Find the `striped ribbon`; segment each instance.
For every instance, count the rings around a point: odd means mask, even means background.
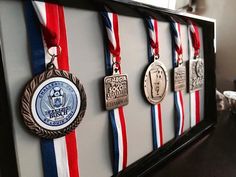
[[[57,60],[54,63],[57,68],[69,71],[68,54],[67,43],[66,30],[63,7],[59,6],[59,5],[42,2],[27,0],[25,3],[25,14],[27,25],[28,36],[30,45],[32,61],[32,66],[33,74],[36,75],[41,73],[45,71],[45,67],[51,58],[46,52],[49,47],[58,45],[62,48],[61,53]],[[44,175],[46,177],[79,177],[78,157],[77,150],[76,134],[74,130],[71,133],[63,137],[55,139],[41,139],[41,147]],[[41,35],[43,30],[43,36]]]
[[[109,111],[109,118],[111,123],[113,134],[113,143],[114,155],[113,170],[114,174],[116,174],[120,171],[126,168],[127,164],[127,141],[126,126],[124,114],[123,107],[120,107],[113,110]],[[113,71],[112,67],[113,63],[117,62],[119,63],[121,59],[120,56],[120,45],[119,38],[118,19],[118,15],[114,13],[110,12],[108,12],[107,9],[103,11],[101,13],[107,34],[108,42],[107,40],[108,48],[106,48],[105,56],[106,70],[107,75],[111,75]],[[119,72],[121,75],[121,69],[119,66]]]
[[[189,21],[188,30],[189,48],[189,53],[190,59],[196,58],[200,53],[200,39],[198,27],[191,21]],[[190,105],[191,127],[192,127],[199,123],[200,121],[200,92],[198,89],[197,91],[190,93],[190,101],[191,107]]]
[[[182,59],[183,52],[181,38],[180,24],[178,23],[173,19],[172,19],[170,24],[171,26],[172,35],[174,44],[174,50],[173,63],[173,67],[178,67]],[[177,114],[176,115],[177,120],[176,135],[180,135],[183,133],[184,125],[184,108],[183,95],[182,91],[175,91],[174,93],[175,109]]]
[[[155,150],[162,146],[163,144],[163,136],[162,123],[162,119],[161,104],[157,104],[155,105],[151,105],[151,115],[152,119],[153,137],[153,149]],[[152,63],[153,61],[153,56],[155,55],[159,55],[159,51],[158,32],[158,22],[157,20],[150,17],[149,16],[146,20],[148,29],[149,39],[148,37],[149,42],[148,49],[148,57],[149,63]]]

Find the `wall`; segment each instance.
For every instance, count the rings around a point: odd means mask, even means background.
[[[216,30],[217,38],[216,43],[216,47],[217,45],[216,68],[217,88],[222,91],[227,90],[231,90],[235,88],[233,82],[236,78],[236,59],[235,55],[236,47],[236,37],[235,33],[236,25],[235,19],[236,15],[235,13],[236,1],[234,0],[229,0],[225,1],[219,0],[202,0],[198,2],[197,13],[204,16],[211,17],[216,19]]]

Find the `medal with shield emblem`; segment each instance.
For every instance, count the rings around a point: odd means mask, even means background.
[[[56,55],[52,55],[52,60],[47,66],[46,71],[34,77],[26,86],[21,99],[21,112],[26,126],[35,134],[41,137],[46,138],[57,138],[66,135],[77,127],[81,121],[85,113],[86,107],[86,95],[83,86],[75,75],[63,70],[59,70],[54,67],[53,61]]]

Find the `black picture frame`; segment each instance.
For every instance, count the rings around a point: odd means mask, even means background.
[[[215,92],[216,85],[215,70],[215,25],[214,21],[204,18],[180,12],[152,6],[126,0],[59,0],[51,0],[50,2],[60,3],[67,6],[98,11],[102,8],[104,4],[108,6],[117,13],[126,16],[133,16],[142,18],[142,13],[150,13],[159,17],[165,21],[171,16],[175,17],[180,23],[185,24],[187,19],[190,19],[196,22],[202,29],[203,35],[205,66],[205,96],[205,107],[204,120],[194,127],[187,131],[179,137],[170,141],[157,150],[153,151],[132,164],[115,176],[122,177],[132,177],[143,176],[152,170],[157,168],[164,162],[170,160],[181,151],[197,140],[212,129],[217,122]],[[0,177],[17,177],[18,175],[17,165],[14,144],[11,112],[9,103],[7,87],[4,72],[4,68],[1,50],[0,51],[0,78],[1,82],[0,89],[1,96],[0,103],[0,114],[2,120],[0,124],[0,139],[4,141],[5,146],[0,146]]]

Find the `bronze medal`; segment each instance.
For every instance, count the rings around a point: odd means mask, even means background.
[[[199,90],[203,87],[204,81],[204,60],[200,58],[195,58],[197,59],[191,59],[189,62],[189,88],[190,92],[197,91],[195,90]]]
[[[105,98],[105,102],[106,110],[111,110],[119,107],[124,106],[128,104],[128,77],[126,76],[128,75],[115,73],[116,74],[114,74],[110,76],[106,76],[104,79],[104,86]]]
[[[36,135],[45,138],[57,138],[63,136],[67,134],[76,128],[80,123],[85,113],[87,103],[86,102],[86,95],[83,86],[80,82],[78,78],[72,74],[67,72],[63,70],[58,70],[53,67],[53,68],[47,70],[39,75],[35,76],[27,85],[23,93],[21,100],[21,113],[23,117],[25,125]]]
[[[175,92],[185,90],[186,88],[186,67],[184,66],[177,66],[179,67],[175,67],[174,70],[174,90]]]
[[[145,74],[144,81],[144,92],[147,100],[152,104],[157,104],[161,102],[164,98],[166,94],[168,86],[168,77],[166,69],[163,63],[156,59],[153,60],[155,61],[151,63],[148,67]]]

